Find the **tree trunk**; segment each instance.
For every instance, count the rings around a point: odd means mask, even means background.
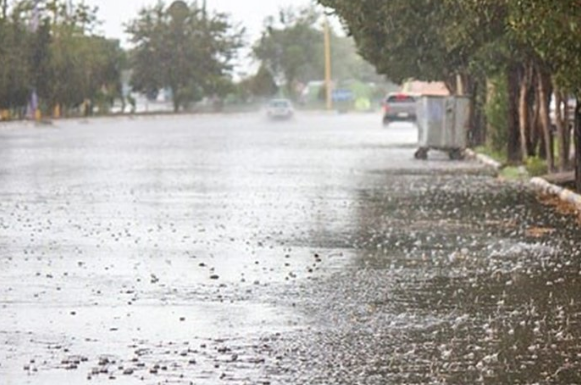
[[[507,154],[509,162],[514,163],[518,163],[522,158],[520,152],[518,107],[519,81],[519,67],[515,65],[511,65],[507,71],[508,81],[508,98],[509,102],[508,131],[508,143]]]
[[[457,76],[457,94],[460,96],[465,96],[469,98],[468,117],[469,125],[468,132],[466,132],[468,146],[473,147],[479,144],[478,141],[478,132],[479,126],[476,120],[477,116],[477,92],[478,90],[477,83],[471,75],[464,73]]]
[[[578,95],[576,98],[576,104],[574,122],[574,131],[575,153],[575,171],[576,175],[575,179],[576,191],[581,193],[581,99]]]
[[[457,95],[458,81],[458,79],[456,75],[452,76],[452,75],[445,77],[444,83],[450,95]]]
[[[520,84],[519,97],[519,124],[520,134],[521,156],[524,163],[530,155],[529,148],[528,149],[530,126],[528,100],[529,90],[532,74],[532,68],[529,64],[525,64]]]
[[[486,80],[486,105],[492,101],[496,93],[496,84],[488,78]],[[488,140],[488,136],[489,136],[493,129],[492,125],[490,123],[485,113],[485,123],[486,127],[485,130],[486,134],[485,136],[485,140]]]
[[[465,88],[466,82],[466,76],[462,74],[457,74],[456,77],[456,95],[461,96],[467,95],[466,94],[468,90]]]
[[[566,135],[565,130],[565,124],[563,118],[563,112],[562,108],[563,104],[563,99],[561,91],[555,86],[554,94],[555,96],[555,123],[557,131],[558,140],[559,146],[559,161],[558,165],[559,171],[564,172],[568,167],[568,156],[569,150],[567,147]]]
[[[564,103],[565,106],[564,111],[564,117],[563,115],[565,134],[564,139],[565,145],[567,149],[567,168],[570,169],[572,165],[572,138],[571,138],[573,126],[571,125],[571,121],[574,120],[574,116],[571,115],[569,108],[569,95],[565,93],[564,98],[565,102]]]
[[[486,141],[486,122],[483,114],[484,102],[486,98],[485,80],[481,78],[478,80],[473,82],[471,102],[473,106],[471,121],[471,134],[470,138],[472,146],[477,146],[484,145]]]
[[[181,102],[180,98],[178,94],[178,87],[176,86],[170,86],[171,92],[172,90],[172,94],[173,112],[178,114],[180,106]]]
[[[532,115],[530,131],[530,148],[529,153],[532,156],[539,156],[542,151],[544,154],[544,150],[539,148],[542,135],[542,131],[540,121],[540,106],[541,102],[535,91],[533,94],[534,98],[533,99]],[[536,78],[534,78],[534,82],[536,82]]]
[[[548,169],[550,173],[555,171],[554,154],[552,146],[552,138],[549,111],[548,87],[547,76],[544,74],[540,73],[538,77],[538,96],[540,100],[540,116],[544,142]]]

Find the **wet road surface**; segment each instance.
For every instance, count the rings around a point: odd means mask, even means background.
[[[528,187],[498,181],[476,162],[450,162],[445,155],[431,152],[429,162],[414,161],[416,131],[411,125],[393,125],[385,129],[374,115],[300,115],[292,122],[268,123],[258,116],[155,118],[61,122],[52,127],[0,127],[0,384],[9,384],[405,384],[581,384],[581,332],[579,227],[574,217],[543,205]]]

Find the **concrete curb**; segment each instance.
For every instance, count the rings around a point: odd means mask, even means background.
[[[492,168],[497,172],[501,170],[503,166],[502,165],[502,164],[487,156],[482,154],[479,154],[470,149],[466,149],[465,152],[466,156],[470,159],[476,160],[485,165]]]
[[[534,177],[529,180],[530,185],[537,191],[541,193],[557,197],[561,200],[574,206],[577,211],[581,214],[581,195],[578,194],[570,190],[551,183],[540,177]],[[474,159],[498,171],[502,170],[502,164],[485,155],[477,153],[469,149],[465,151],[468,158]]]
[[[530,180],[531,185],[538,191],[542,193],[558,197],[560,199],[565,202],[569,203],[573,205],[577,211],[581,213],[581,195],[578,194],[568,189],[563,188],[559,186],[552,184],[541,178],[536,177]]]

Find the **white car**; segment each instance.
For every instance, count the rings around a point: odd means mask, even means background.
[[[267,114],[268,118],[273,119],[291,119],[294,115],[294,109],[291,101],[287,99],[273,99],[268,103],[267,108]]]

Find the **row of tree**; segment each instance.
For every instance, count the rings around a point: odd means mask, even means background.
[[[49,111],[62,109],[63,111],[83,105],[88,106],[90,101],[104,105],[120,94],[120,72],[124,62],[124,53],[121,49],[118,41],[106,39],[92,33],[97,24],[96,11],[83,3],[74,5],[69,2],[54,0],[25,0],[17,2],[9,8],[6,0],[2,0],[2,13],[0,17],[0,109],[9,109],[20,115],[24,114],[27,106],[31,103],[32,95],[41,102],[39,107]]]
[[[34,95],[45,114],[79,112],[90,113],[96,106],[100,112],[107,112],[115,100],[132,100],[122,83],[122,73],[130,73],[130,89],[154,99],[162,89],[170,93],[175,111],[185,109],[204,98],[219,100],[230,94],[240,94],[244,100],[254,97],[267,97],[282,92],[293,98],[298,98],[301,87],[313,80],[321,80],[324,75],[324,40],[320,13],[312,7],[282,9],[279,14],[266,20],[260,39],[249,47],[245,43],[245,30],[226,14],[208,11],[205,2],[161,1],[144,8],[126,26],[131,49],[124,51],[117,40],[107,39],[98,33],[98,9],[87,6],[83,1],[59,0],[0,0],[0,110],[11,110],[22,116],[29,109]],[[332,33],[334,79],[358,79],[366,82],[379,80],[373,67],[358,56],[353,40]],[[241,49],[247,47],[258,71],[236,84],[233,79],[234,67]]]
[[[324,26],[323,14],[311,6],[300,8],[282,8],[277,16],[266,19],[265,28],[260,38],[253,46],[253,55],[261,65],[259,72],[264,85],[271,83],[284,85],[285,93],[295,98],[298,90],[304,85],[313,80],[321,80],[325,74],[324,35],[322,30]],[[358,54],[353,39],[338,35],[331,27],[330,31],[331,61],[333,78],[341,80],[356,80],[368,83],[376,82],[381,83],[383,79],[377,75],[375,69]],[[267,79],[268,75],[272,75],[272,81]]]
[[[131,84],[134,90],[154,98],[161,88],[172,92],[175,111],[202,96],[220,93],[230,80],[231,61],[241,44],[241,29],[234,28],[224,14],[209,14],[195,2],[189,5],[179,0],[168,6],[161,2],[152,7],[143,9],[136,19],[126,27],[134,47],[129,53],[122,49],[118,40],[107,39],[96,32],[98,26],[97,9],[80,2],[65,0],[18,0],[9,4],[7,0],[0,0],[2,13],[0,17],[0,110],[10,110],[21,116],[39,101],[38,107],[46,113],[81,111],[88,114],[96,107],[102,112],[106,112],[115,100],[123,100],[122,71],[131,70]]]
[[[471,141],[475,144],[480,144],[493,135],[485,123],[486,104],[500,94],[505,94],[507,103],[506,116],[498,122],[506,127],[502,140],[510,161],[523,163],[532,156],[546,159],[549,170],[565,170],[570,167],[571,127],[568,123],[573,118],[566,102],[572,96],[581,96],[581,4],[576,0],[413,0],[368,0],[359,2],[348,0],[318,0],[319,3],[334,10],[356,41],[360,53],[382,73],[391,79],[400,82],[410,78],[429,81],[443,81],[452,93],[470,95],[473,104]],[[581,151],[577,151],[578,187],[581,191]],[[577,103],[577,119],[578,139],[581,139],[581,128],[579,120],[579,103]],[[549,110],[553,98],[555,115],[553,119]],[[557,146],[553,139],[556,128]]]

